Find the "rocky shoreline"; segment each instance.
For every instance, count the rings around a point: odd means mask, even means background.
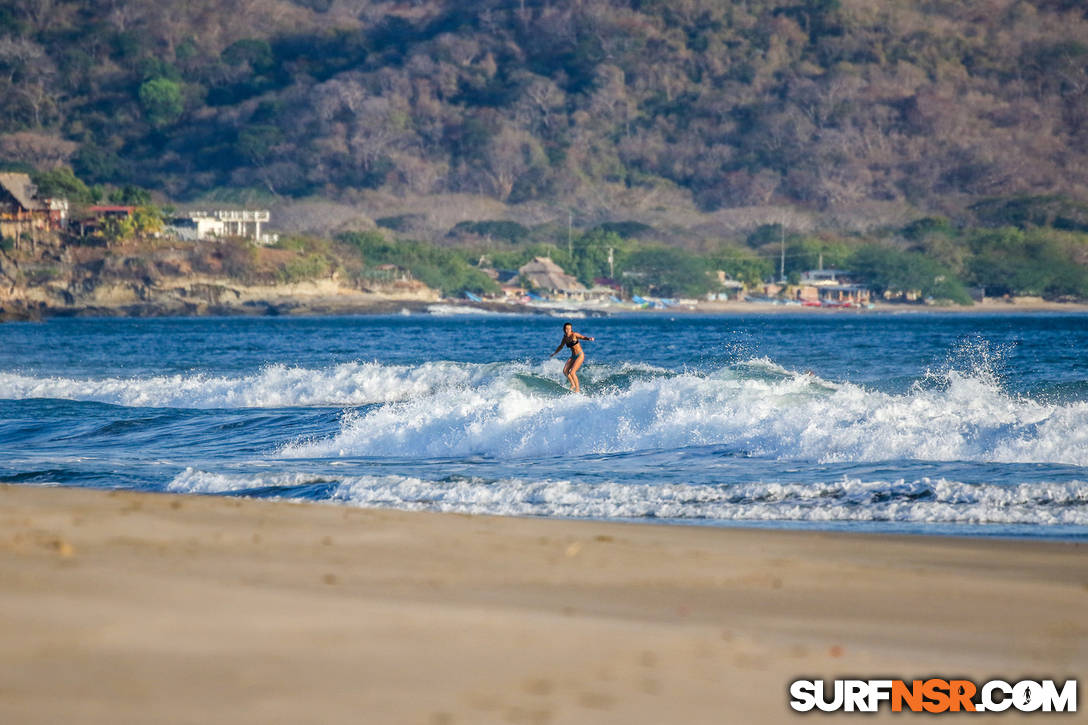
[[[340,289],[323,294],[310,290],[298,290],[299,285],[285,285],[281,288],[255,289],[223,284],[180,285],[168,288],[142,287],[119,290],[98,288],[83,299],[69,297],[59,304],[54,300],[65,295],[39,293],[18,297],[9,295],[0,301],[0,321],[34,321],[52,318],[81,317],[251,316],[366,314],[393,314],[403,311],[420,312],[438,299],[436,294],[399,294]]]
[[[333,269],[320,276],[294,279],[273,265],[245,256],[251,252],[226,245],[201,243],[186,247],[150,242],[136,242],[112,247],[65,245],[59,239],[0,253],[0,321],[38,320],[55,317],[147,317],[213,315],[294,315],[347,314],[363,312],[396,313],[402,308],[414,311],[439,300],[438,292],[411,278],[371,281],[360,280],[351,270]]]
[[[628,305],[603,306],[522,305],[496,301],[444,300],[437,291],[410,277],[376,282],[359,278],[349,270],[336,269],[321,277],[296,280],[278,279],[275,268],[255,266],[252,260],[230,258],[230,247],[205,243],[181,249],[165,245],[136,244],[111,248],[66,246],[58,242],[0,253],[0,322],[75,317],[288,316],[352,315],[487,313],[593,316],[642,313]],[[968,307],[945,308],[921,305],[879,303],[872,309],[828,309],[738,301],[708,302],[651,311],[647,314],[879,314],[883,313],[1016,314],[1035,312],[1086,312],[1088,305],[1029,298],[991,300]]]
[[[100,317],[138,318],[213,316],[275,316],[288,315],[307,316],[361,314],[395,314],[405,310],[411,313],[422,312],[426,307],[426,303],[415,301],[382,300],[368,303],[350,304],[307,302],[289,300],[252,302],[241,305],[171,304],[150,303],[115,307],[93,306],[56,308],[52,307],[24,307],[15,305],[0,307],[0,322],[41,321],[52,318],[77,318]]]

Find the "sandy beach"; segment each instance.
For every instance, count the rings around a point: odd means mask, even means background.
[[[574,300],[568,307],[534,305],[488,299],[480,303],[459,298],[427,300],[359,293],[350,295],[311,295],[294,297],[284,294],[243,302],[162,302],[107,304],[61,307],[44,305],[0,304],[0,322],[21,322],[73,317],[139,318],[156,317],[246,317],[279,316],[306,317],[407,314],[444,316],[455,314],[561,315],[571,312],[593,316],[756,315],[864,315],[933,314],[966,315],[1088,314],[1088,304],[1025,298],[1011,301],[994,299],[968,306],[951,305],[947,306],[878,302],[871,308],[806,307],[796,304],[774,304],[743,301],[700,301],[695,305],[677,305],[664,309],[637,309],[630,305],[584,305]]]
[[[862,676],[1077,677],[1088,668],[1088,548],[1081,544],[693,528],[399,512],[222,498],[8,486],[0,488],[0,611],[0,721],[7,723],[506,723],[656,723],[785,722],[801,717],[787,709],[787,683],[798,677]]]

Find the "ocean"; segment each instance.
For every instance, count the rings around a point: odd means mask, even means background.
[[[0,482],[30,485],[55,485],[324,502],[335,505],[680,524],[1074,539],[1088,539],[1088,316],[1081,314],[771,314],[703,316],[663,313],[572,320],[575,330],[590,336],[580,396],[565,391],[561,369],[568,351],[547,359],[560,340],[562,319],[548,316],[447,314],[306,318],[65,319],[0,325]]]

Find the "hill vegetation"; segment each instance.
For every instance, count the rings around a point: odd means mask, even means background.
[[[535,254],[547,254],[585,282],[626,271],[633,290],[686,296],[714,289],[707,272],[720,269],[750,284],[823,265],[847,267],[878,291],[966,302],[972,285],[995,293],[1088,298],[1088,10],[1077,0],[888,0],[482,0],[470,3],[447,0],[194,0],[182,4],[143,0],[13,0],[0,8],[0,166],[31,171],[43,193],[68,196],[76,205],[108,200],[149,210],[140,229],[114,229],[117,239],[158,225],[154,205],[258,194],[281,205],[321,198],[351,205],[375,195],[399,201],[374,220],[381,231],[339,231],[286,250],[278,274],[294,280],[390,262],[411,269],[417,278],[445,292],[494,288],[477,263],[514,269]],[[636,191],[643,208],[678,209],[673,217],[784,210],[748,216],[728,235],[697,230],[698,220],[678,231],[623,208]],[[443,197],[454,207],[470,195],[492,201],[500,213],[467,215],[437,226],[417,200]],[[550,213],[511,213],[537,204]],[[798,214],[832,223],[798,223]],[[567,209],[580,212],[573,229]]]
[[[925,212],[959,213],[981,198],[1054,193],[1088,200],[1088,21],[1084,4],[1071,0],[926,1],[799,0],[485,0],[469,3],[446,0],[197,0],[180,4],[146,0],[13,0],[0,9],[0,158],[44,168],[68,163],[88,183],[136,184],[184,199],[221,187],[256,187],[278,195],[347,198],[362,188],[417,194],[471,191],[509,202],[576,198],[588,188],[670,187],[684,190],[704,210],[777,202],[820,209],[901,200]]]

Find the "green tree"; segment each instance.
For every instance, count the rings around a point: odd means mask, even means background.
[[[153,235],[162,231],[164,224],[161,211],[156,207],[147,205],[134,208],[132,215],[117,215],[108,217],[102,224],[102,232],[107,241],[111,243]]]
[[[145,206],[150,205],[151,201],[150,193],[146,190],[134,185],[128,184],[120,188],[112,190],[108,195],[109,201],[115,204],[133,206]]]
[[[1043,229],[1025,231],[1011,227],[1001,229],[976,231],[968,240],[972,255],[966,262],[967,276],[972,283],[982,287],[991,295],[1039,295],[1053,297],[1069,295],[1082,296],[1088,295],[1088,267],[1073,260],[1079,251],[1082,255],[1086,246],[1083,235],[1062,234],[1053,230]]]
[[[93,202],[93,195],[91,189],[73,173],[69,167],[59,167],[47,171],[35,174],[33,179],[38,189],[38,195],[42,197],[48,197],[67,198],[71,203],[82,204],[88,204]]]
[[[270,125],[254,125],[243,129],[239,133],[235,147],[240,156],[251,162],[264,163],[267,156],[275,145],[282,142],[283,136],[281,132],[277,127]]]
[[[487,220],[483,221],[465,221],[457,223],[450,231],[451,235],[462,233],[471,234],[503,240],[513,243],[521,242],[528,236],[529,230],[519,223],[505,220]],[[394,229],[396,227],[387,225],[390,229]]]
[[[116,154],[90,143],[85,143],[79,150],[73,160],[73,164],[80,177],[87,179],[93,183],[112,180],[121,175],[124,168],[124,163]]]
[[[680,249],[665,247],[646,247],[634,251],[625,257],[623,264],[624,281],[630,283],[633,289],[666,297],[680,296],[693,297],[705,294],[712,287],[706,260]]]
[[[972,303],[962,283],[950,270],[934,260],[916,252],[908,252],[884,245],[870,244],[858,248],[847,262],[854,277],[867,284],[876,294],[919,292],[925,297],[940,300],[949,300],[958,304],[968,305]]]
[[[159,77],[147,81],[140,86],[138,94],[141,105],[148,120],[154,127],[161,127],[171,124],[179,118],[183,110],[183,101],[181,85],[174,81],[166,78]]]
[[[974,204],[970,208],[976,215],[980,222],[988,226],[1002,226],[1009,225],[1022,228],[1050,226],[1063,229],[1088,231],[1088,204],[1062,195],[1047,195],[1043,196],[1023,196],[983,200]]]
[[[101,231],[108,244],[110,244],[130,239],[135,235],[135,223],[132,216],[124,215],[122,216],[112,216],[105,219],[102,224]]]
[[[134,233],[139,236],[147,236],[160,233],[163,230],[164,224],[163,216],[161,210],[152,205],[146,205],[135,208],[132,216]]]
[[[622,264],[622,259],[632,245],[616,233],[598,228],[577,236],[572,241],[573,253],[572,268],[565,268],[567,272],[575,275],[584,284],[591,286],[595,278],[609,276],[609,250],[612,249],[614,264]]]
[[[793,272],[799,273],[816,269],[822,264],[824,269],[834,269],[841,268],[846,265],[851,253],[850,247],[838,240],[829,240],[812,237],[787,237],[785,270],[788,275]]]
[[[760,247],[772,243],[778,243],[786,234],[782,224],[764,224],[759,226],[752,232],[748,236],[746,240],[747,244],[753,247]]]
[[[955,230],[950,221],[944,217],[925,217],[909,223],[900,230],[903,236],[912,241],[919,242],[935,234],[949,236],[954,234]]]
[[[466,291],[477,293],[490,293],[498,290],[497,284],[480,270],[470,265],[463,250],[443,248],[425,242],[392,240],[377,232],[350,232],[338,236],[336,240],[360,252],[367,266],[390,263],[409,269],[415,278],[449,296]]]
[[[708,259],[712,268],[722,270],[732,278],[751,286],[757,285],[774,274],[774,265],[771,259],[758,256],[746,250],[730,246],[723,246]]]
[[[229,65],[236,66],[248,63],[255,73],[263,73],[269,70],[274,62],[274,55],[268,42],[262,39],[254,39],[250,38],[237,41],[225,49],[221,55],[222,60]]]

